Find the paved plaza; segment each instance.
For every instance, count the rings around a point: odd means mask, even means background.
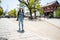
[[[56,18],[41,18],[41,19],[46,21],[60,28],[60,19]]]
[[[24,28],[25,32],[23,33],[18,32],[18,28],[19,30],[18,25],[18,21],[16,21],[16,18],[1,18],[0,21],[0,39],[3,38],[5,38],[9,40],[60,40],[60,29],[54,25],[50,24],[43,20],[31,20],[33,21],[26,19],[24,21]]]

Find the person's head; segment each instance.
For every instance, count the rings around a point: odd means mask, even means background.
[[[23,12],[23,9],[21,8],[18,9],[20,10],[18,11]]]

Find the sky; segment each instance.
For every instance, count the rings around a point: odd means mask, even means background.
[[[17,8],[17,6],[19,3],[19,1],[17,0],[2,0],[2,2],[1,6],[2,6],[4,10],[6,10],[10,11],[12,9]]]
[[[3,7],[4,11],[9,11],[13,9],[18,7],[19,1],[17,0],[2,0],[1,6]],[[54,2],[55,0],[41,0],[41,4],[44,5],[46,5],[48,3]],[[60,0],[57,0],[59,2],[60,4]]]

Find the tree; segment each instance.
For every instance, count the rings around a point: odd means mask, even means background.
[[[1,2],[1,0],[0,0],[0,4]]]
[[[16,17],[17,16],[16,12],[17,13],[16,9],[14,9],[8,12],[8,13],[10,17]]]
[[[3,10],[0,6],[0,17],[3,13]]]
[[[1,6],[1,2],[3,1],[0,0],[0,16],[4,15],[3,12],[3,8]]]
[[[60,17],[60,7],[58,7],[56,11],[56,17]]]
[[[38,0],[35,4],[37,6],[34,6],[34,8],[35,18],[36,20],[36,11],[39,11],[41,7],[40,8],[40,4],[37,4]]]
[[[33,12],[35,12],[37,8],[34,6],[38,6],[36,5],[39,4],[39,0],[27,0],[27,2],[23,0],[19,0],[19,2],[24,3],[22,4],[26,5],[30,12],[30,18],[32,19],[33,18],[32,16],[32,12],[33,8],[35,11]]]
[[[0,7],[1,5],[1,0],[0,1]]]

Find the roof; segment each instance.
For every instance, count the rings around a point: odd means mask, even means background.
[[[46,5],[42,6],[43,7],[49,6],[55,4],[59,4],[59,2],[58,1],[54,1],[54,2],[47,3]]]

